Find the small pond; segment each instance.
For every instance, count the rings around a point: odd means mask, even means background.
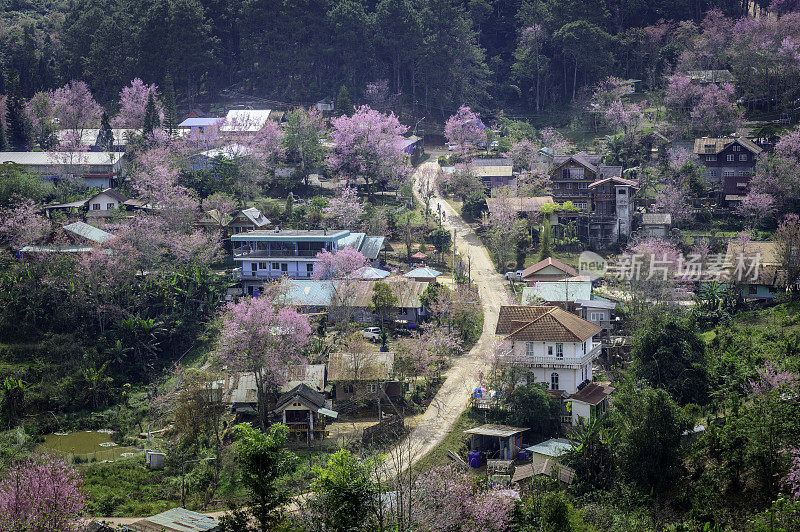
[[[87,461],[115,460],[122,457],[131,456],[137,453],[136,448],[120,446],[111,441],[111,432],[102,430],[94,431],[89,430],[66,433],[59,432],[46,435],[44,442],[38,447],[43,450],[52,451],[66,454],[71,458],[75,456]]]

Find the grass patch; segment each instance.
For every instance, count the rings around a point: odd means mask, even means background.
[[[469,408],[462,413],[451,431],[438,446],[437,446],[427,455],[419,460],[412,468],[413,474],[418,474],[422,472],[427,471],[435,467],[451,463],[450,459],[447,455],[447,451],[452,451],[466,460],[467,444],[467,437],[462,431],[484,424],[485,422],[482,416],[471,408]]]
[[[180,477],[169,476],[165,471],[152,471],[147,469],[142,458],[138,457],[109,463],[93,464],[84,469],[84,488],[88,496],[88,505],[87,510],[90,515],[110,517],[121,516],[143,516],[152,515],[180,505]]]

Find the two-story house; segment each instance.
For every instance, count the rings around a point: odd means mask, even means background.
[[[591,196],[591,214],[588,221],[588,240],[590,244],[603,245],[619,241],[621,237],[630,237],[635,210],[634,196],[639,187],[638,181],[623,178],[619,176],[612,176],[595,181],[589,185]]]
[[[350,247],[360,252],[371,262],[376,261],[383,246],[385,236],[368,236],[363,233],[352,233],[348,230],[276,230],[255,230],[232,235],[230,239],[234,250],[234,260],[241,264],[240,270],[244,291],[252,295],[254,288],[262,285],[265,280],[286,277],[298,279],[312,278],[318,253],[325,250],[333,252]]]
[[[503,344],[508,350],[502,362],[523,365],[534,382],[544,382],[556,397],[565,397],[578,391],[581,384],[592,381],[593,361],[600,354],[600,345],[592,339],[602,328],[557,306],[501,306],[495,335],[501,336]]]
[[[580,152],[572,155],[558,156],[553,157],[553,167],[550,172],[552,184],[554,201],[561,203],[568,201],[572,202],[580,211],[588,212],[591,208],[591,198],[589,185],[596,181],[603,179],[622,176],[622,166],[607,166],[602,163],[602,156]]]
[[[477,177],[481,179],[488,191],[501,186],[512,185],[516,182],[513,173],[513,161],[509,158],[474,158],[469,164],[471,172]]]
[[[720,190],[719,199],[729,204],[741,201],[748,193],[751,176],[754,172],[756,163],[764,149],[745,137],[736,136],[734,137],[714,138],[704,137],[695,140],[694,153],[701,164],[705,166],[705,178]]]

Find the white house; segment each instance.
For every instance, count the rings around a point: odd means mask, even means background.
[[[124,209],[124,203],[130,199],[110,187],[96,194],[87,198],[68,203],[54,204],[45,206],[45,212],[46,216],[51,217],[54,211],[58,211],[77,214],[85,213],[87,218],[94,218],[111,217],[120,209]]]
[[[639,231],[649,237],[665,238],[669,234],[670,228],[672,222],[670,213],[643,213]]]
[[[609,382],[591,382],[584,385],[575,393],[570,396],[567,400],[571,403],[572,415],[572,425],[578,425],[581,419],[587,424],[593,419],[603,414],[607,411],[609,404],[609,398],[615,389]]]
[[[0,152],[0,163],[13,163],[19,165],[29,172],[37,174],[44,178],[54,179],[69,178],[77,178],[85,187],[99,187],[104,189],[111,187],[122,170],[124,152]]]
[[[220,130],[224,132],[249,133],[253,133],[262,129],[269,119],[271,110],[251,110],[229,110]]]
[[[593,361],[600,354],[600,344],[593,342],[592,337],[602,330],[599,326],[558,307],[557,306],[501,306],[495,335],[500,336],[507,351],[502,362],[524,365],[535,382],[545,382],[554,395],[561,396],[576,393],[581,383],[592,382]]]

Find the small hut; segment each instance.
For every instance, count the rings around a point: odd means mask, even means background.
[[[525,428],[491,424],[486,424],[481,426],[466,430],[464,433],[471,435],[469,446],[470,451],[478,451],[482,453],[486,453],[487,458],[497,458],[501,460],[513,460],[517,459],[519,452],[523,447],[523,441],[522,434],[529,429]]]
[[[281,415],[283,424],[289,428],[291,437],[300,440],[322,439],[325,435],[325,417],[338,418],[337,412],[330,410],[324,395],[314,390],[304,383],[300,383],[289,391],[281,395],[273,412]]]

